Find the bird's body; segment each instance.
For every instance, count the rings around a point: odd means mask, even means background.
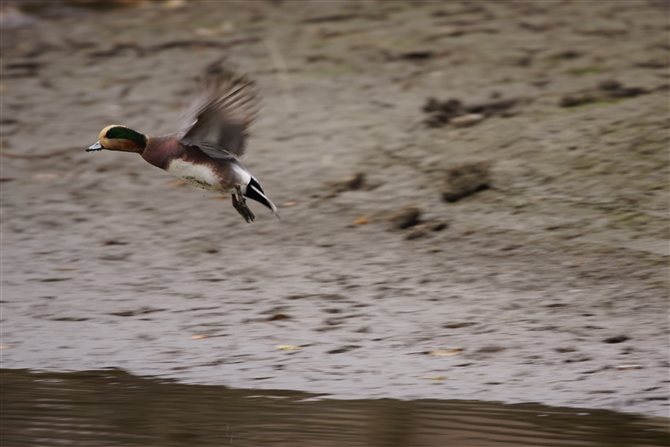
[[[207,68],[204,80],[189,110],[183,115],[181,129],[176,133],[155,137],[140,133],[124,126],[114,125],[106,127],[100,134],[99,141],[86,150],[93,151],[105,149],[139,153],[145,161],[194,186],[223,194],[228,193],[232,195],[233,207],[249,222],[256,218],[246,204],[245,196],[263,204],[278,216],[276,207],[267,197],[257,180],[237,159],[244,154],[247,136],[246,129],[256,117],[257,103],[253,83],[228,71],[217,63]]]
[[[235,193],[236,185],[242,185],[246,188],[251,179],[251,175],[247,171],[235,158],[223,159],[212,158],[196,147],[183,145],[175,134],[161,137],[149,137],[147,146],[141,155],[144,160],[151,164],[164,170],[188,184],[204,189],[220,193]]]

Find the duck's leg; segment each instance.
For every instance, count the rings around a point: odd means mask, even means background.
[[[242,195],[240,186],[238,185],[236,188],[237,194],[232,194],[232,202],[233,206],[244,219],[249,223],[255,220],[255,216],[249,208],[246,203],[246,199]]]

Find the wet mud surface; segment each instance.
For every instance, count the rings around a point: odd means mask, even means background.
[[[160,2],[138,8],[41,17],[29,26],[2,30],[2,322],[2,367],[48,370],[90,370],[116,366],[135,374],[240,388],[301,390],[343,398],[450,399],[543,403],[668,417],[668,83],[667,4],[659,2],[606,2],[538,3],[207,3],[170,9]],[[103,127],[117,122],[156,136],[170,132],[203,67],[224,55],[257,80],[265,108],[252,129],[246,165],[280,209],[282,221],[251,203],[258,221],[247,225],[225,199],[177,183],[133,154],[84,152]],[[475,174],[454,198],[444,200],[455,171]],[[444,117],[444,102],[460,100],[458,114]],[[430,97],[443,108],[425,110]]]

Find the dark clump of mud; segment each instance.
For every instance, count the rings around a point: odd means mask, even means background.
[[[484,161],[472,163],[463,163],[452,167],[446,170],[442,195],[443,199],[448,202],[454,202],[474,193],[485,190],[489,187],[490,179],[490,164]]]
[[[423,121],[430,127],[440,127],[446,124],[451,124],[457,127],[467,127],[478,123],[486,118],[494,116],[508,117],[512,116],[516,113],[510,109],[517,105],[528,101],[512,98],[490,101],[468,105],[464,105],[459,99],[451,99],[444,101],[439,101],[432,97],[427,100],[422,109],[429,116]]]
[[[640,87],[625,87],[619,82],[615,80],[606,80],[599,83],[597,88],[575,95],[567,95],[562,98],[560,104],[561,107],[574,107],[600,101],[611,101],[639,96],[650,93],[647,89]]]
[[[420,222],[421,210],[418,206],[414,205],[408,205],[402,209],[397,211],[390,216],[389,220],[393,228],[402,230],[416,225]]]

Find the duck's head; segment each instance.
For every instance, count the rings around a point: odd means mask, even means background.
[[[99,136],[99,141],[89,147],[86,151],[96,151],[104,149],[110,150],[130,152],[142,153],[146,147],[148,140],[147,135],[142,134],[127,127],[119,125],[110,125],[103,129]]]

